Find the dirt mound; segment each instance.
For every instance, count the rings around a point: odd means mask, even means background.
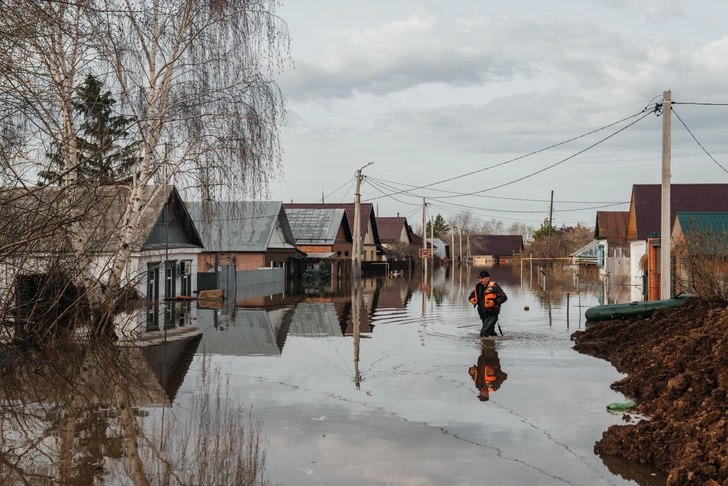
[[[690,298],[680,308],[658,311],[651,318],[622,321],[605,321],[585,331],[577,331],[572,336],[577,351],[609,360],[619,370],[628,373],[628,377],[611,385],[638,403],[637,410],[642,414],[650,416],[651,420],[642,420],[634,424],[611,426],[595,445],[595,453],[615,455],[631,460],[651,464],[668,473],[667,485],[728,485],[728,302],[716,299],[706,300]]]

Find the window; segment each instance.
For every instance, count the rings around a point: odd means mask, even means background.
[[[348,257],[349,255],[349,251],[345,251],[345,257]]]

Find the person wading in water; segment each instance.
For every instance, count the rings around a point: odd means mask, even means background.
[[[490,281],[490,277],[488,271],[480,271],[478,278],[479,280],[474,289],[469,296],[469,300],[477,309],[482,322],[482,327],[480,333],[480,337],[486,337],[497,336],[495,329],[501,305],[507,301],[507,296],[497,283]]]

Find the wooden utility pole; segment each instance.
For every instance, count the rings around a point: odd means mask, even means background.
[[[359,280],[361,276],[361,253],[362,249],[361,232],[361,220],[360,197],[361,175],[362,170],[374,162],[371,162],[358,170],[357,171],[357,175],[355,197],[355,209],[354,220],[353,237],[352,260],[352,279]]]
[[[550,244],[551,234],[552,224],[553,204],[553,200],[554,192],[552,189],[551,192],[550,204],[549,217],[549,223],[547,241],[547,249],[550,255]]]
[[[671,224],[670,218],[671,212],[671,173],[671,90],[663,92],[663,102],[662,151],[662,179],[661,212],[661,243],[660,247],[661,255],[661,299],[669,299],[671,296],[671,231],[670,233]]]

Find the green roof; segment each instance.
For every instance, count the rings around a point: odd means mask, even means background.
[[[728,232],[728,212],[678,212],[676,216],[683,234],[687,235],[693,232],[705,233],[708,232],[715,234],[724,233]]]

